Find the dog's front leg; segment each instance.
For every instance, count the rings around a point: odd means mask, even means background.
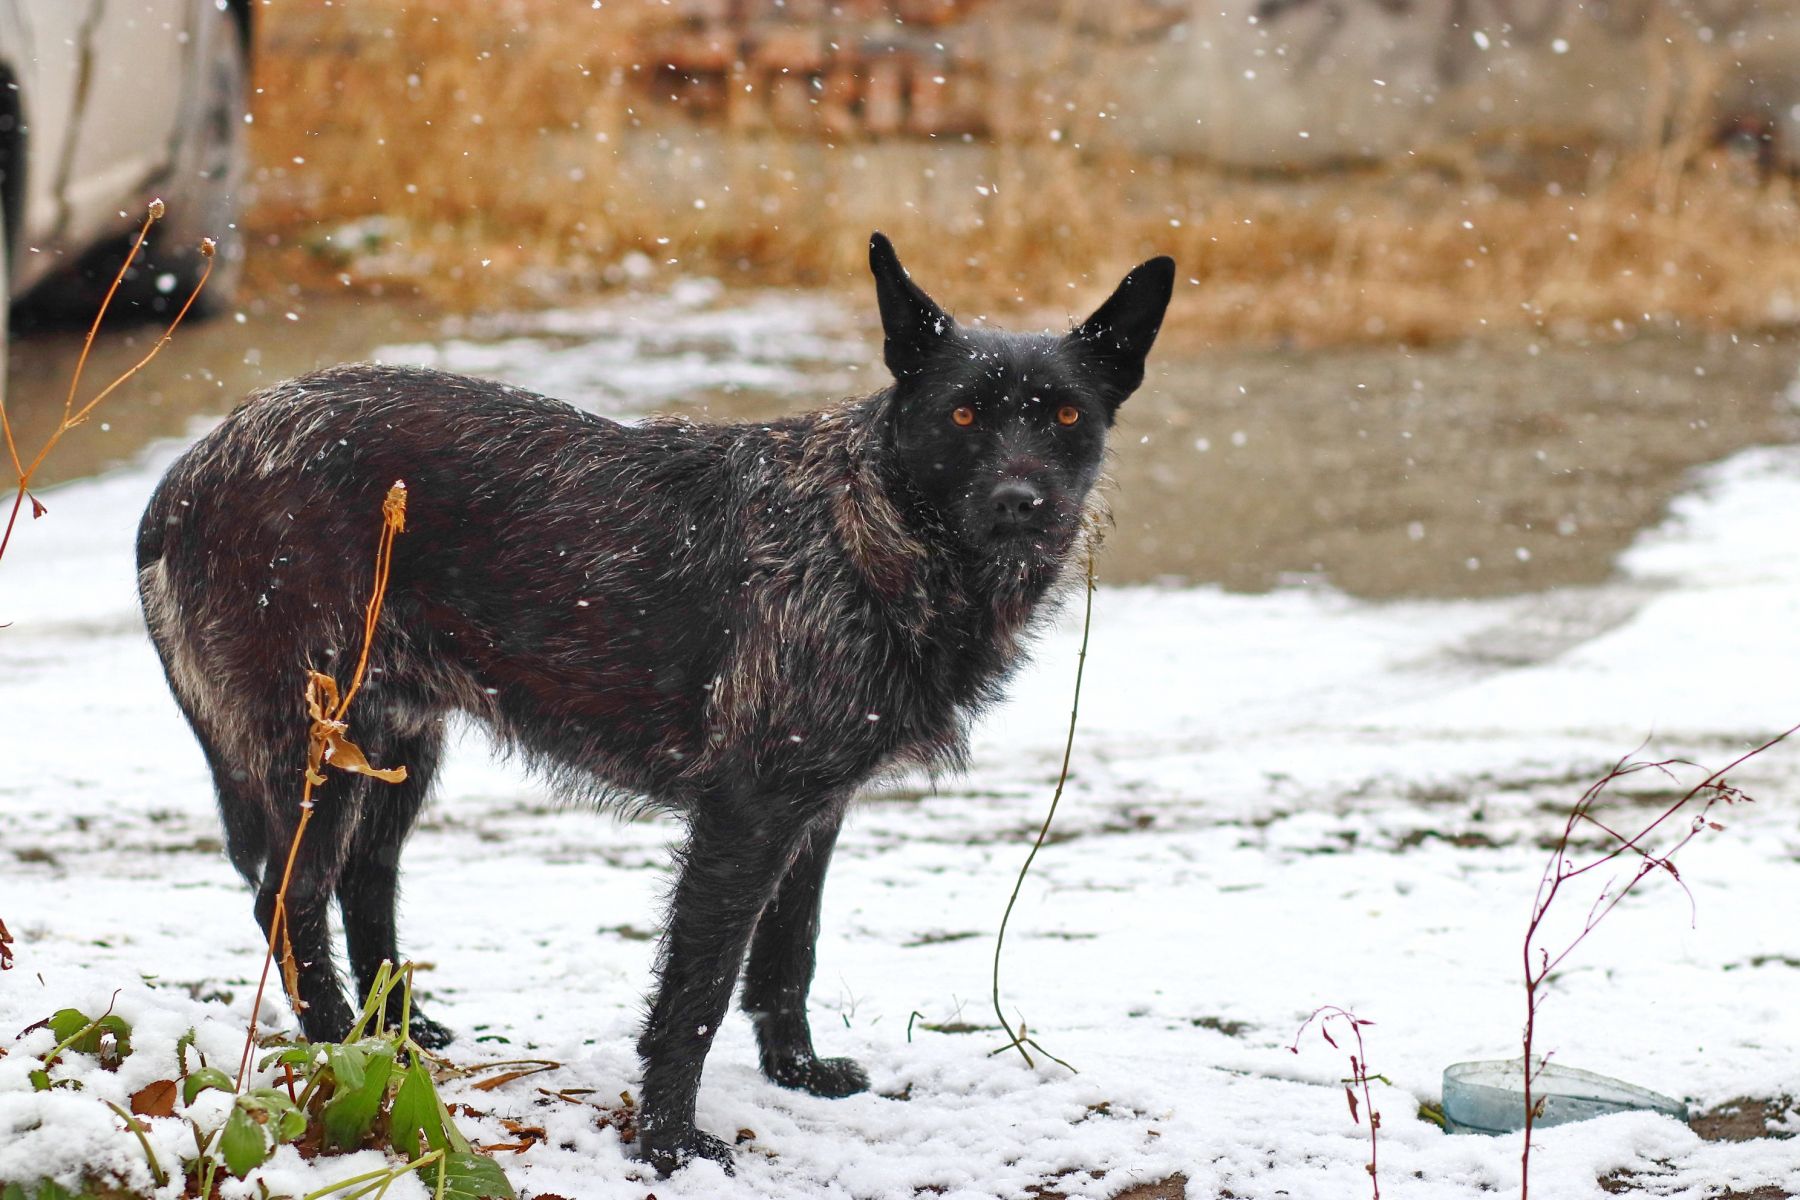
[[[807,1013],[807,997],[814,976],[823,884],[843,815],[839,805],[818,821],[810,838],[787,871],[757,925],[746,966],[742,1005],[755,1023],[763,1072],[776,1083],[832,1099],[868,1090],[867,1073],[850,1058],[817,1058]]]
[[[638,1142],[641,1155],[664,1176],[696,1157],[710,1158],[731,1171],[732,1150],[726,1142],[698,1130],[694,1124],[695,1100],[704,1060],[729,1005],[753,928],[804,835],[781,812],[754,812],[755,800],[715,794],[690,816],[688,842],[679,856],[680,870],[660,953],[657,990],[638,1049],[645,1062]]]

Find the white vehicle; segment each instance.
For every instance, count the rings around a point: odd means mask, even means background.
[[[116,310],[162,311],[185,300],[204,263],[198,245],[203,237],[215,238],[219,251],[201,303],[216,310],[230,303],[241,269],[243,246],[238,220],[243,167],[251,24],[251,0],[0,0],[0,249],[0,335],[9,305],[92,311],[153,198],[162,197],[168,209],[114,301]]]

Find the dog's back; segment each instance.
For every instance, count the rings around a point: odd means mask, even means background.
[[[250,761],[299,721],[299,690],[307,669],[331,670],[335,655],[354,653],[360,640],[357,599],[371,591],[373,542],[385,489],[402,478],[410,493],[409,530],[397,543],[384,621],[362,717],[403,731],[458,708],[484,716],[521,743],[555,742],[565,728],[602,729],[622,787],[663,791],[674,752],[692,749],[701,723],[691,676],[714,668],[724,636],[718,614],[680,601],[714,582],[706,560],[672,556],[682,532],[721,519],[693,500],[710,489],[667,483],[723,474],[722,446],[688,425],[622,426],[516,390],[432,372],[357,365],[283,384],[249,401],[176,463],[154,497],[139,534],[139,570],[147,617],[177,694],[237,762]]]
[[[383,622],[358,723],[401,737],[431,728],[453,709],[471,714],[577,786],[599,784],[678,809],[732,775],[766,786],[854,782],[890,756],[955,754],[964,703],[1003,665],[1000,652],[942,662],[914,642],[943,636],[945,622],[993,625],[967,598],[920,589],[929,554],[903,532],[851,454],[871,415],[855,406],[770,424],[707,427],[673,419],[623,426],[519,390],[424,370],[352,365],[295,380],[254,397],[172,466],[139,528],[139,575],[147,619],[177,697],[216,750],[235,764],[256,763],[303,731],[299,695],[306,674],[356,650],[382,496],[396,478],[409,487],[408,532],[397,541]]]

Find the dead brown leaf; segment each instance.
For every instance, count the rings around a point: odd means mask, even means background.
[[[522,1152],[547,1139],[547,1134],[543,1127],[528,1124],[509,1118],[500,1118],[500,1124],[517,1140],[506,1143],[489,1144],[480,1148],[485,1152],[491,1153],[503,1150]]]
[[[491,1091],[515,1080],[556,1069],[563,1064],[554,1062],[545,1062],[541,1064],[508,1071],[472,1085],[475,1090]]]
[[[130,1096],[130,1111],[138,1116],[153,1117],[173,1117],[178,1088],[176,1081],[166,1079],[152,1082]]]
[[[280,926],[281,944],[280,970],[285,990],[297,1012],[304,1010],[305,1002],[300,999],[297,963],[293,955],[291,942],[288,937],[285,919]]]
[[[372,766],[361,749],[347,738],[348,723],[327,714],[337,712],[341,708],[337,683],[331,676],[309,670],[306,692],[306,703],[313,722],[306,777],[316,786],[324,785],[323,764],[327,763],[349,773],[366,775],[391,783],[403,782],[407,777],[406,766],[385,769]]]
[[[620,1107],[612,1108],[597,1106],[596,1124],[601,1127],[610,1127],[617,1131],[620,1141],[625,1144],[634,1144],[637,1134],[637,1115],[634,1102],[628,1092],[621,1092],[620,1097],[621,1103]]]

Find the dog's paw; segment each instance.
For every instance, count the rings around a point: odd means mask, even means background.
[[[734,1174],[733,1152],[727,1142],[690,1126],[685,1129],[653,1134],[640,1131],[637,1150],[641,1159],[651,1165],[661,1177],[667,1178],[676,1170],[697,1159],[706,1159],[718,1163],[728,1176]]]
[[[869,1079],[865,1070],[852,1059],[842,1057],[822,1059],[812,1055],[777,1059],[764,1064],[765,1074],[779,1085],[826,1098],[841,1098],[869,1090]]]
[[[431,1050],[439,1050],[449,1045],[454,1039],[455,1033],[415,1010],[410,1014],[409,1035],[420,1047]]]
[[[314,1044],[341,1042],[347,1037],[356,1020],[356,1015],[340,997],[329,997],[304,1007],[300,1015],[301,1030],[305,1039]]]

